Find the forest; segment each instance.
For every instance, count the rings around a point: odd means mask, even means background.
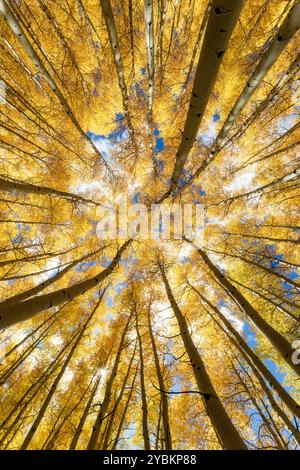
[[[0,438],[0,450],[300,450],[300,161],[299,156],[300,0],[0,0]],[[101,210],[115,214],[126,199],[132,207],[163,208],[170,214],[170,237],[162,237],[163,218],[160,212],[156,236],[138,237],[147,215],[129,214],[130,228],[110,238],[101,237],[97,229]],[[197,243],[185,230],[176,237],[173,207],[203,207],[202,243]]]

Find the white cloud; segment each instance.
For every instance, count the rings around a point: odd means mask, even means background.
[[[241,190],[245,188],[246,188],[248,192],[249,190],[253,189],[253,187],[252,182],[256,175],[256,166],[255,164],[250,167],[238,172],[230,183],[224,186],[224,190],[230,191],[237,190],[237,191]]]
[[[224,315],[237,330],[240,333],[244,332],[243,331],[244,326],[244,322],[238,318],[233,314],[229,308],[222,306],[220,309],[221,311]]]

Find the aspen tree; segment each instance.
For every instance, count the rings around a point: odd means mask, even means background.
[[[300,407],[297,403],[268,369],[258,357],[254,351],[249,347],[247,343],[243,338],[234,328],[218,308],[211,303],[208,299],[195,288],[195,286],[191,285],[192,289],[196,292],[199,297],[205,301],[209,306],[217,315],[225,325],[228,330],[234,336],[235,340],[235,344],[238,344],[239,348],[249,357],[254,365],[271,386],[272,386],[280,398],[290,410],[294,414],[300,419]]]
[[[93,150],[102,160],[107,167],[107,164],[105,160],[93,142],[89,138],[82,128],[72,111],[67,101],[62,92],[49,73],[36,52],[30,43],[25,33],[19,24],[18,21],[6,0],[1,0],[0,5],[0,12],[11,29],[16,36],[35,65],[39,70],[57,97],[64,110],[71,120],[83,138],[88,141],[89,145],[93,148]]]
[[[294,35],[298,30],[300,26],[300,3],[298,0],[293,6],[286,17],[279,30],[269,47],[261,59],[234,105],[220,130],[210,151],[209,157],[204,160],[192,177],[188,184],[198,177],[215,158],[219,152],[224,141],[227,136],[230,129],[253,94],[264,78],[267,73]]]
[[[180,333],[191,363],[199,391],[203,400],[203,404],[210,419],[221,446],[225,449],[247,449],[246,445],[235,427],[231,421],[216,392],[206,370],[200,355],[189,333],[186,319],[179,308],[173,295],[163,267],[160,264],[160,270],[167,294],[170,303],[178,322]]]
[[[170,428],[169,417],[169,413],[168,398],[164,392],[164,387],[165,387],[162,373],[158,355],[154,336],[151,323],[151,313],[150,311],[151,305],[148,310],[148,325],[149,331],[153,352],[154,358],[157,377],[161,394],[161,410],[164,433],[165,448],[168,450],[172,450],[172,441]]]
[[[279,352],[290,367],[299,375],[299,366],[292,361],[292,350],[291,346],[285,338],[266,322],[250,303],[212,262],[203,250],[199,248],[197,251],[207,266],[226,291],[228,295],[232,297],[246,315],[254,324],[266,337]]]
[[[83,325],[80,329],[76,338],[59,372],[51,386],[50,390],[43,403],[40,409],[38,414],[28,432],[21,446],[21,450],[26,450],[30,444],[35,434],[38,427],[46,412],[50,402],[55,392],[57,387],[65,372],[73,356],[75,351],[79,344],[87,328],[98,308],[101,302],[104,292],[99,297],[99,298],[93,310],[86,320]]]
[[[28,319],[40,312],[56,306],[66,301],[69,301],[83,294],[88,290],[92,289],[108,277],[113,271],[118,264],[124,251],[131,241],[127,241],[120,248],[111,262],[108,267],[91,278],[69,287],[58,290],[48,294],[37,296],[19,303],[16,307],[12,306],[5,309],[0,316],[0,327],[4,328],[8,326]]]
[[[178,184],[181,172],[195,141],[200,124],[212,89],[224,54],[243,5],[243,1],[234,1],[213,1],[204,38],[194,81],[189,108],[180,144],[176,156],[170,188],[170,193],[174,190]]]
[[[150,439],[148,425],[148,408],[146,392],[145,377],[145,372],[143,350],[143,346],[142,339],[139,327],[138,313],[135,307],[135,317],[136,315],[135,324],[138,341],[139,347],[139,358],[140,380],[141,393],[142,409],[142,431],[144,443],[144,450],[151,450],[150,443]]]
[[[127,335],[130,324],[131,318],[132,318],[130,314],[122,332],[120,342],[118,347],[113,365],[109,378],[107,382],[103,399],[98,413],[93,425],[92,431],[87,447],[88,450],[95,450],[97,447],[98,440],[101,430],[103,422],[106,416],[111,399],[112,388],[118,371],[119,363],[122,352],[125,346],[126,335]]]

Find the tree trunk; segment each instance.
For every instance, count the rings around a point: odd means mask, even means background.
[[[104,293],[103,293],[92,312],[82,326],[74,343],[70,350],[64,363],[54,381],[52,385],[48,394],[39,410],[38,414],[30,428],[19,450],[26,450],[30,444],[37,430],[39,425],[44,417],[49,405],[61,379],[63,376],[72,358],[74,353],[84,334],[88,326],[99,306],[101,302]]]
[[[210,301],[193,286],[191,285],[192,288],[197,294],[217,315],[221,320],[228,330],[234,337],[238,346],[239,350],[243,351],[245,355],[249,357],[254,365],[276,392],[280,398],[294,415],[300,420],[300,407],[297,403],[286,391],[278,381],[272,374],[269,370],[251,349],[246,342],[238,332],[233,328],[231,324],[218,308],[213,305]],[[212,318],[216,321],[213,315]]]
[[[34,64],[43,76],[57,97],[65,112],[72,121],[74,125],[81,135],[92,147],[96,155],[100,157],[103,163],[107,166],[106,162],[102,155],[93,142],[89,138],[80,125],[72,111],[63,94],[52,78],[36,52],[28,40],[24,32],[18,22],[18,20],[14,13],[6,1],[7,0],[0,0],[0,12],[3,16],[6,22],[22,45],[27,54],[32,60]]]
[[[240,449],[247,449],[246,445],[234,425],[231,421],[215,390],[198,351],[189,333],[186,320],[178,306],[173,295],[163,267],[160,264],[160,271],[170,304],[177,319],[181,336],[190,361],[199,391],[202,397],[204,407],[210,419],[215,432],[222,448],[227,450]]]
[[[276,433],[273,429],[271,424],[266,417],[263,412],[256,398],[251,391],[246,383],[243,379],[240,373],[234,365],[232,364],[233,369],[239,381],[246,393],[249,397],[250,401],[255,409],[256,409],[260,417],[271,437],[276,444],[278,449],[282,450],[286,449],[286,448],[278,437]]]
[[[170,428],[169,417],[169,413],[168,398],[166,394],[164,393],[165,389],[163,375],[161,371],[155,340],[152,329],[151,322],[150,311],[149,307],[148,314],[148,324],[151,342],[155,365],[157,377],[161,395],[161,410],[163,426],[164,431],[165,449],[168,450],[172,450],[172,441]]]
[[[6,299],[0,303],[0,312],[5,309],[14,305],[17,309],[17,303],[25,300],[40,292],[49,286],[57,281],[62,277],[69,271],[78,264],[85,260],[102,251],[102,248],[91,253],[83,256],[79,258],[72,262],[66,267],[53,276],[34,287],[23,292],[15,295]]]
[[[196,139],[198,131],[200,125],[213,87],[219,70],[220,65],[233,30],[239,17],[243,4],[243,0],[213,0],[210,12],[196,73],[189,107],[184,129],[179,147],[176,156],[170,188],[171,192],[175,190],[178,184],[181,173]]]
[[[118,444],[123,427],[124,422],[129,406],[134,388],[135,383],[137,376],[138,370],[138,366],[136,369],[135,375],[134,375],[130,389],[122,415],[118,428],[115,438],[112,445],[111,450],[115,450]]]
[[[101,373],[99,373],[97,379],[96,379],[89,398],[84,409],[77,427],[76,428],[71,441],[70,445],[69,450],[75,450],[79,439],[84,427],[86,420],[91,408],[92,403],[96,394],[101,378]]]
[[[20,303],[15,307],[10,307],[1,312],[0,317],[0,329],[5,328],[28,319],[43,311],[71,300],[83,294],[87,291],[95,287],[110,275],[118,264],[122,254],[127,247],[132,242],[129,240],[123,244],[117,252],[116,255],[107,268],[97,274],[93,277],[72,286],[60,289],[51,293],[38,296]]]
[[[118,371],[121,356],[129,326],[131,319],[131,314],[126,323],[124,328],[116,355],[111,373],[106,386],[103,400],[101,404],[100,409],[97,416],[93,426],[91,435],[88,443],[87,450],[97,450],[98,440],[104,419],[105,419],[110,402],[113,384]]]
[[[287,340],[264,320],[256,310],[237,289],[211,261],[203,250],[197,248],[197,251],[203,260],[215,277],[223,287],[230,297],[238,304],[240,308],[253,323],[278,351],[291,368],[295,371],[296,374],[300,375],[300,365],[294,364],[292,360],[292,356],[293,350]]]
[[[135,355],[136,349],[136,345],[135,345],[133,353],[128,366],[126,374],[123,380],[122,386],[120,390],[112,410],[110,414],[108,424],[103,441],[103,442],[100,447],[100,449],[104,450],[108,449],[111,442],[111,432],[114,421],[118,407],[120,403],[123,398],[124,393],[128,380],[131,370],[132,365]]]
[[[140,383],[141,391],[142,413],[142,426],[144,445],[144,450],[150,450],[151,448],[150,443],[150,439],[148,425],[148,408],[146,390],[145,382],[144,367],[143,347],[142,340],[139,329],[138,318],[138,314],[135,310],[136,320],[136,330],[138,339],[139,347],[140,369]]]
[[[8,192],[14,195],[14,192],[28,194],[44,195],[47,196],[58,197],[69,200],[74,203],[76,202],[94,205],[101,205],[91,200],[86,199],[78,195],[73,194],[43,186],[34,185],[29,183],[24,182],[20,182],[11,178],[9,180],[0,178],[0,191],[4,192]]]
[[[291,9],[280,27],[278,32],[258,64],[236,102],[230,112],[217,137],[212,148],[209,156],[202,164],[197,171],[195,176],[198,177],[215,157],[219,151],[233,124],[239,116],[242,110],[246,105],[253,94],[277,59],[299,28],[300,26],[300,1],[298,0]]]

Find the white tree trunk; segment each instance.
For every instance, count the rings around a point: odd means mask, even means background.
[[[0,316],[0,329],[6,328],[17,323],[22,322],[30,318],[43,311],[71,300],[83,294],[87,291],[95,287],[110,275],[118,264],[124,251],[131,242],[131,239],[122,245],[108,267],[91,278],[69,287],[60,289],[51,293],[37,296],[1,311]]]
[[[104,158],[101,153],[84,131],[73,113],[62,92],[52,78],[36,52],[29,42],[18,21],[15,15],[6,1],[7,0],[0,0],[0,12],[9,26],[20,42],[26,52],[33,62],[36,67],[46,80],[52,90],[56,95],[64,110],[71,120],[81,135],[92,147],[94,151],[102,160],[106,167],[108,166]]]
[[[300,0],[298,0],[289,12],[275,37],[259,62],[239,97],[232,108],[215,141],[209,156],[202,164],[196,172],[195,177],[198,177],[215,157],[219,151],[231,127],[236,120],[247,103],[270,69],[296,32],[297,32],[300,27]]]
[[[194,81],[190,103],[184,129],[179,147],[176,156],[170,188],[172,192],[177,187],[182,170],[187,160],[189,154],[195,142],[200,125],[213,87],[215,83],[219,68],[233,30],[239,17],[243,4],[243,0],[214,0],[211,8],[198,64]]]

